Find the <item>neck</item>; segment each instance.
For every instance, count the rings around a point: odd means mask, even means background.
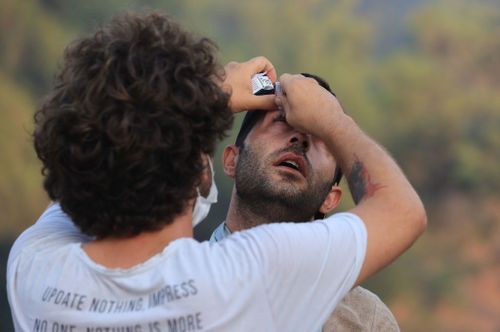
[[[249,206],[239,199],[239,198],[234,187],[233,190],[226,218],[226,224],[231,232],[239,231],[260,225],[270,223],[273,221],[262,213],[258,213],[258,211],[262,211],[266,209],[255,209]]]
[[[185,212],[174,219],[175,220],[158,231],[144,232],[131,237],[123,238],[108,237],[103,239],[95,240],[83,245],[83,249],[93,261],[108,268],[130,268],[136,265],[144,262],[155,255],[163,251],[165,247],[178,238],[193,237],[192,220],[192,207],[189,203]]]

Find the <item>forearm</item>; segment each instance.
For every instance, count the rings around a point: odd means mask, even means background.
[[[389,263],[410,246],[425,228],[426,222],[425,210],[418,196],[400,169],[387,152],[364,133],[351,118],[344,114],[338,101],[332,94],[318,86],[314,80],[297,75],[284,74],[281,78],[282,87],[286,95],[277,96],[277,104],[285,109],[288,123],[299,131],[315,135],[325,143],[345,174],[357,206],[350,211],[363,219],[368,234],[367,247],[364,264],[357,282],[361,281]]]
[[[361,130],[357,124],[348,115],[342,114],[333,120],[336,123],[328,127],[332,129],[323,134],[323,139],[334,156],[346,176],[353,199],[356,205],[362,204],[367,201],[375,199],[377,200],[382,199],[380,204],[387,204],[391,198],[405,198],[418,199],[418,197],[410,184],[400,169],[384,148],[383,148]]]
[[[337,113],[335,119],[329,119],[336,122],[328,126],[331,130],[321,134],[324,140],[344,172],[356,207],[351,210],[365,221],[369,236],[367,252],[365,261],[369,264],[363,268],[359,282],[389,263],[410,246],[425,228],[426,222],[425,212],[422,203],[417,194],[396,163],[382,147],[364,133],[351,118],[341,113]]]

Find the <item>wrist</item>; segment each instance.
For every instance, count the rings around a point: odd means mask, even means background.
[[[357,126],[351,117],[347,115],[341,110],[339,111],[336,110],[330,114],[330,116],[325,119],[323,119],[321,128],[317,135],[325,142],[335,141],[335,142],[345,136],[347,132],[352,131],[353,126]]]

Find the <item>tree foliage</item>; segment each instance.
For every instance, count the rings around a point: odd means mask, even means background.
[[[119,11],[159,9],[170,14],[190,28],[214,39],[219,44],[221,61],[244,60],[257,55],[265,55],[271,59],[279,72],[310,72],[318,74],[329,81],[349,114],[353,116],[369,134],[380,140],[396,158],[425,201],[430,219],[430,231],[414,248],[369,284],[392,307],[404,331],[439,330],[499,330],[493,310],[500,309],[493,299],[500,297],[500,290],[492,280],[500,268],[498,260],[500,229],[496,222],[500,219],[500,43],[500,4],[492,0],[390,1],[374,2],[350,0],[251,1],[243,2],[216,0],[205,2],[194,0],[147,1],[3,0],[0,4],[0,121],[0,208],[2,212],[2,235],[13,237],[33,222],[48,202],[41,188],[40,168],[31,146],[32,113],[40,97],[49,91],[63,48],[70,40],[104,22]],[[224,218],[232,183],[219,173],[217,179],[223,201],[197,233],[202,237]],[[222,144],[234,142],[234,133]],[[345,200],[342,209],[353,203]]]
[[[450,10],[451,3],[447,1],[423,10],[412,18],[412,35],[414,42],[411,48],[402,50],[385,59],[379,78],[380,107],[386,121],[395,124],[386,134],[388,143],[425,193],[433,199],[454,189],[477,193],[495,193],[500,189],[500,173],[497,168],[500,163],[500,63],[499,40],[491,37],[500,32],[500,10],[492,5],[480,4],[454,3],[454,11]]]

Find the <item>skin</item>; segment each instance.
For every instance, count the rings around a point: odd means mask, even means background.
[[[133,237],[121,238],[109,237],[101,239],[97,239],[83,245],[83,249],[94,262],[109,268],[130,268],[147,260],[160,252],[171,242],[179,238],[188,237],[193,238],[192,215],[195,199],[189,202],[184,211],[174,218],[173,222],[154,232],[143,232]],[[233,111],[237,112],[249,107],[256,109],[270,110],[276,108],[273,96],[253,96],[251,86],[251,78],[255,73],[264,72],[275,82],[276,78],[276,72],[271,62],[264,57],[257,57],[242,63],[232,62],[225,66],[225,79],[221,84],[222,89],[231,93],[230,105]],[[209,188],[211,179],[207,172],[202,172],[200,179],[200,187]]]
[[[350,211],[360,217],[364,223],[368,234],[366,256],[356,283],[358,284],[392,261],[409,247],[424,230],[426,225],[426,214],[420,199],[399,168],[386,151],[364,133],[353,120],[344,114],[336,98],[317,84],[315,80],[298,75],[285,74],[279,77],[284,94],[275,98],[273,103],[272,96],[252,96],[250,80],[254,73],[267,72],[274,83],[276,73],[271,63],[262,56],[244,63],[227,65],[226,78],[221,87],[232,92],[230,105],[235,113],[244,109],[275,109],[276,105],[284,110],[287,123],[300,133],[313,135],[322,141],[346,173],[352,191],[353,183],[363,183],[358,189],[358,205]],[[83,247],[91,259],[97,263],[112,268],[128,268],[143,262],[162,251],[170,242],[183,237],[193,237],[192,218],[193,200],[185,210],[174,219],[172,223],[155,232],[143,233],[131,238],[105,238],[92,241]],[[298,186],[305,186],[304,182],[298,177],[296,182]],[[367,184],[378,184],[374,187],[368,187]]]
[[[251,109],[255,109],[270,110],[276,108],[274,97],[272,95],[254,96],[250,83],[253,76],[257,73],[265,73],[271,80],[274,84],[277,78],[277,74],[271,62],[263,56],[253,58],[246,62],[240,63],[232,61],[225,66],[225,70],[226,76],[224,82],[222,82],[222,88],[232,95],[228,104],[235,113]]]
[[[226,222],[228,227],[233,231],[241,230],[261,224],[280,221],[309,221],[316,211],[328,213],[338,205],[342,192],[340,188],[332,185],[332,179],[336,165],[335,159],[321,140],[314,136],[301,133],[293,128],[286,122],[283,112],[278,110],[274,110],[266,113],[263,117],[254,127],[247,137],[243,148],[239,149],[234,145],[226,146],[223,155],[224,172],[236,180]],[[304,171],[300,171],[277,164],[282,158],[302,158]]]
[[[232,145],[225,148],[223,162],[225,173],[234,179],[235,185],[225,225],[231,230],[244,230],[261,224],[283,221],[300,221],[311,220],[315,212],[319,210],[326,214],[335,208],[340,201],[342,193],[339,187],[331,185],[331,177],[337,164],[335,159],[324,142],[317,137],[299,132],[287,123],[282,111],[275,110],[267,113],[255,125],[247,137],[242,148]],[[363,174],[366,170],[358,160],[350,174],[354,198],[364,196],[370,189],[374,193],[380,187]],[[288,168],[274,166],[273,160],[290,150],[303,154],[307,165],[307,177]],[[331,315],[323,330],[327,331],[345,328],[351,323],[339,318],[339,311]],[[387,319],[387,327],[397,331],[397,323]],[[367,305],[373,305],[368,298],[363,298]]]
[[[350,212],[359,216],[364,222],[367,232],[367,248],[364,262],[356,283],[360,283],[391,262],[411,246],[416,239],[425,229],[427,222],[425,210],[419,197],[398,166],[386,151],[363,132],[351,118],[345,114],[336,98],[318,85],[315,80],[298,75],[285,74],[279,77],[284,94],[276,97],[276,104],[284,109],[288,123],[297,130],[304,133],[313,133],[324,142],[346,174],[351,191],[354,191],[357,204]]]
[[[376,191],[381,190],[384,186],[381,184],[372,182],[370,175],[366,170],[363,163],[359,159],[357,156],[355,156],[356,160],[353,165],[349,174],[349,181],[351,189],[354,202],[357,204],[365,197],[370,197],[374,195]]]

